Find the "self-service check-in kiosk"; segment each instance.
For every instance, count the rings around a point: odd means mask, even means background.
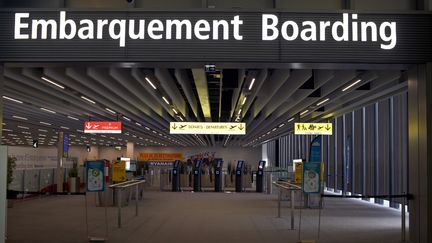
[[[180,174],[181,164],[180,160],[176,160],[173,165],[172,176],[172,191],[175,192],[181,191],[180,186]]]
[[[243,172],[244,162],[243,160],[239,160],[237,164],[236,170],[235,181],[235,191],[238,192],[242,192],[243,190]]]
[[[196,193],[197,192],[201,191],[201,167],[202,161],[200,160],[195,160],[194,164],[193,173],[193,189]]]
[[[260,160],[258,165],[258,169],[256,173],[256,192],[263,192],[264,188],[264,170],[266,161],[262,160]]]
[[[223,160],[217,160],[215,168],[215,192],[222,192],[222,183],[223,179],[222,175],[223,171],[222,170],[223,164]]]

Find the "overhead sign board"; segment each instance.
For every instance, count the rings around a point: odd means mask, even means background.
[[[294,126],[294,131],[295,135],[332,135],[332,123],[295,123]]]
[[[184,158],[182,153],[147,153],[141,152],[143,153],[139,153],[138,160],[145,161],[168,161],[183,160]]]
[[[120,134],[122,131],[122,123],[118,121],[86,121],[84,124],[84,133],[109,133]]]
[[[334,12],[307,12],[233,10],[217,11],[154,11],[136,10],[132,11],[94,10],[52,10],[0,9],[0,62],[17,61],[62,61],[145,62],[182,62],[191,61],[207,63],[224,62],[250,62],[257,59],[262,63],[290,63],[294,62],[333,63],[417,63],[430,61],[432,33],[432,16],[428,13],[402,13]],[[260,51],[255,51],[258,45]]]
[[[206,134],[229,135],[246,135],[246,123],[239,123],[217,122],[170,122],[170,134]]]

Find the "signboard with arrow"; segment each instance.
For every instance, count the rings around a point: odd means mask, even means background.
[[[84,124],[84,132],[87,133],[109,133],[118,134],[122,133],[122,122],[116,121],[86,121]]]
[[[244,123],[215,122],[170,122],[170,134],[205,134],[228,135],[246,135],[246,124]]]
[[[297,135],[332,135],[332,123],[295,123],[294,126],[294,133]]]

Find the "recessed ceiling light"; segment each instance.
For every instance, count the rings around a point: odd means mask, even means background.
[[[247,97],[244,97],[242,103],[242,105],[244,105],[247,99]]]
[[[27,118],[19,116],[14,116],[16,115],[12,116],[14,118],[24,120],[29,120]]]
[[[145,77],[145,79],[152,87],[152,88],[156,90],[157,88],[156,87],[151,81],[148,77]]]
[[[53,85],[62,89],[65,89],[65,87],[45,77],[41,77],[41,79]]]
[[[106,108],[104,109],[113,114],[116,114],[116,112],[108,108]]]
[[[138,122],[134,123],[139,126],[143,126],[139,123]]]
[[[248,89],[251,90],[253,87],[255,80],[255,79],[254,77],[251,81],[251,82]]]
[[[40,124],[49,125],[49,126],[52,125],[52,124],[45,122],[40,121]]]
[[[293,118],[290,119],[286,122],[292,122],[294,120],[294,116]]]
[[[71,116],[67,116],[67,118],[74,120],[79,120],[79,119]]]
[[[343,91],[343,92],[349,89],[358,83],[362,81],[363,80],[359,79],[357,80],[348,86],[341,90]]]
[[[84,96],[81,96],[81,98],[93,104],[96,104],[96,102]]]
[[[61,126],[62,130],[63,129],[69,130],[69,128],[64,126]]]
[[[161,98],[165,101],[165,103],[169,105],[170,104],[168,100],[164,97]]]
[[[177,115],[178,113],[174,108],[172,109],[175,114]]]
[[[128,121],[131,121],[131,119],[125,116],[123,116],[123,120],[124,119]]]
[[[301,116],[309,112],[309,110],[306,110],[302,112],[301,111],[300,116]]]
[[[18,103],[22,104],[23,102],[19,100],[12,98],[11,98],[7,96],[2,96],[4,99]]]
[[[38,129],[38,131],[43,132],[49,132],[47,130],[43,129]]]
[[[321,101],[322,102],[317,103],[317,106],[319,106],[325,103],[331,99],[327,98]]]
[[[41,110],[51,113],[55,114],[56,112],[49,109],[44,108],[40,108]]]
[[[28,127],[22,126],[18,126],[16,127],[28,130],[30,128]]]
[[[279,128],[283,127],[285,124],[283,123],[279,125]]]

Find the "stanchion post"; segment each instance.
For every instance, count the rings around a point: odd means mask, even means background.
[[[405,209],[406,199],[404,196],[402,201],[401,208],[402,206],[401,216],[401,226],[402,230],[401,235],[401,242],[405,242],[406,238],[406,213]]]
[[[281,188],[279,188],[278,199],[278,218],[282,217],[281,216],[281,195],[282,191],[281,193]]]
[[[291,230],[294,230],[294,217],[295,201],[295,195],[294,190],[291,189],[291,206],[290,204],[291,208]]]
[[[136,193],[135,197],[135,201],[136,203],[135,202],[136,206],[136,216],[138,216],[138,198],[139,192],[138,194],[139,189],[138,188],[139,184],[136,184],[135,189],[136,187],[136,190],[135,195]]]
[[[117,201],[118,207],[118,228],[121,228],[121,208],[122,190],[120,187],[117,191],[118,195],[117,194],[118,198],[118,203]]]

